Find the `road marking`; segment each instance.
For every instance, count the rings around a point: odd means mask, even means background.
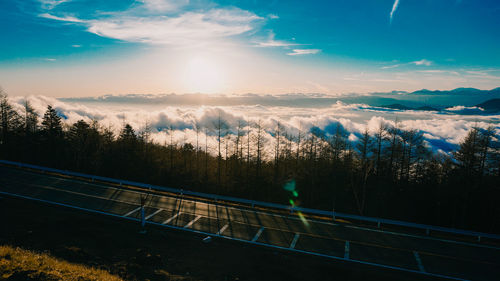
[[[261,227],[257,232],[253,238],[252,241],[253,242],[257,241],[257,240],[264,230],[264,227]]]
[[[183,227],[185,228],[189,228],[190,227],[203,216],[199,215],[187,224]]]
[[[181,214],[182,214],[182,212],[178,212],[178,213],[174,215],[168,219],[163,222],[162,224],[167,224],[169,223],[174,219]]]
[[[298,233],[296,233],[291,243],[289,248],[294,249],[299,238],[300,234]]]
[[[142,208],[140,207],[137,208],[129,212],[124,215],[123,216],[127,217],[132,214],[136,212]]]
[[[145,216],[145,220],[147,220],[157,214],[163,210],[164,209],[159,208],[161,209],[159,209],[153,213],[149,215],[146,217]]]
[[[421,260],[418,252],[417,251],[413,251],[418,267],[421,272],[426,272]]]
[[[346,241],[345,244],[345,253],[344,257],[345,259],[349,259],[350,244],[349,241]]]
[[[229,224],[226,224],[215,234],[220,235],[228,228]]]

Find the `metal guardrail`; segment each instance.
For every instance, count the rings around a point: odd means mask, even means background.
[[[251,207],[258,206],[276,209],[287,210],[293,212],[298,212],[326,216],[334,218],[341,218],[367,222],[376,223],[379,228],[383,224],[413,228],[425,230],[427,235],[432,231],[442,232],[467,236],[477,237],[479,243],[482,238],[487,238],[500,240],[500,235],[452,228],[443,227],[423,224],[380,218],[341,213],[332,211],[328,211],[294,206],[289,206],[281,204],[266,202],[213,194],[197,192],[181,189],[160,186],[131,181],[111,178],[68,171],[24,163],[5,160],[0,160],[0,164],[4,164],[24,168],[26,168],[55,173],[71,176],[89,179],[93,181],[95,180],[123,185],[135,186],[153,190],[163,191],[180,194],[187,195],[209,199],[217,201],[226,201],[250,205]]]

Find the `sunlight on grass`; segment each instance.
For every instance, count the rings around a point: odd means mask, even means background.
[[[0,280],[12,279],[19,280],[77,280],[82,281],[93,280],[116,281],[123,280],[103,270],[97,269],[82,265],[74,264],[61,260],[55,258],[48,255],[25,250],[20,248],[15,248],[8,246],[0,246]]]

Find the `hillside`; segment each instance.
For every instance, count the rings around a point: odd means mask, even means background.
[[[485,109],[486,111],[495,112],[499,112],[500,110],[500,99],[491,99],[477,105],[475,106]]]
[[[56,258],[44,253],[39,253],[9,246],[0,246],[0,280],[66,280],[91,281],[95,280],[110,281],[119,281],[124,279],[122,279],[110,274],[106,271],[82,265],[72,263]]]

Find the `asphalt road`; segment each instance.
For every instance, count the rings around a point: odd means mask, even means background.
[[[58,203],[80,208],[98,211],[131,219],[141,219],[141,197],[145,198],[145,217],[148,223],[203,233],[216,235],[251,243],[330,258],[333,262],[339,260],[416,274],[462,280],[500,280],[500,246],[481,244],[427,236],[425,234],[391,231],[350,224],[340,224],[325,220],[304,218],[296,214],[285,215],[276,213],[252,210],[203,202],[176,196],[167,196],[142,192],[99,183],[95,183],[0,166],[0,194]]]

